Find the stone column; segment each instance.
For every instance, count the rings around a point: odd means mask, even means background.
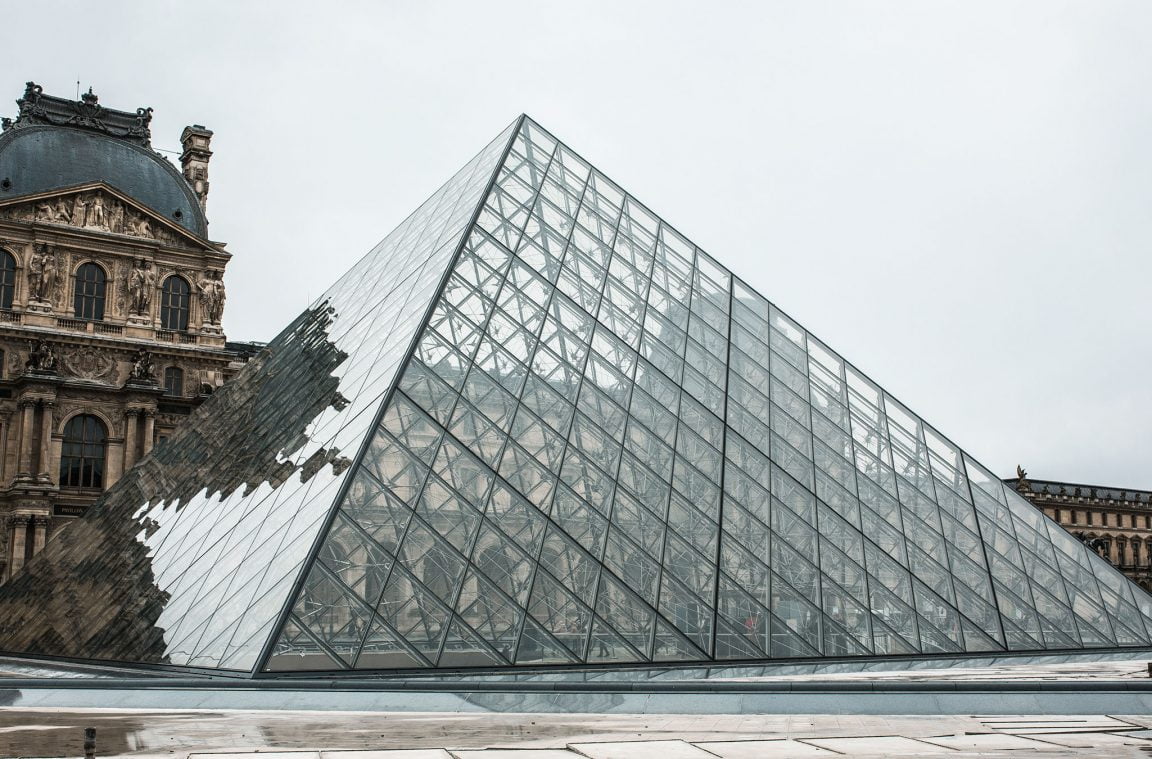
[[[39,458],[39,472],[38,479],[48,482],[52,482],[52,473],[51,460],[52,456],[53,410],[55,403],[46,399],[42,404],[41,434]]]
[[[143,456],[147,456],[153,448],[154,436],[154,425],[156,412],[151,410],[144,410],[144,427],[142,444]]]
[[[35,516],[32,521],[34,529],[33,540],[33,556],[38,555],[43,549],[46,543],[46,538],[47,530],[50,520],[47,516]]]
[[[139,409],[132,408],[125,410],[125,432],[124,455],[124,464],[123,469],[125,473],[133,466],[137,458],[137,428]]]
[[[24,563],[26,538],[29,519],[28,515],[14,515],[9,520],[9,529],[12,536],[8,577],[13,577],[22,567]]]
[[[5,482],[8,476],[7,457],[9,438],[10,420],[7,414],[0,414],[0,482]]]
[[[19,403],[22,415],[19,462],[18,467],[18,477],[31,478],[32,462],[31,463],[33,430],[34,424],[35,401],[28,399],[23,399]]]

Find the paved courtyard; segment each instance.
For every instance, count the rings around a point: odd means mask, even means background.
[[[236,711],[0,710],[0,757],[82,757],[84,727],[97,729],[97,756],[164,757],[171,759],[490,759],[750,759],[781,757],[945,757],[1008,756],[1020,759],[1081,756],[1152,757],[1152,716],[1025,716],[889,717],[837,715],[739,716],[638,715],[634,716]]]

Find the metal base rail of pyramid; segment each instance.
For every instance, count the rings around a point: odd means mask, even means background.
[[[94,507],[0,589],[0,651],[15,656],[258,679],[399,676],[416,683],[418,674],[531,673],[617,672],[618,684],[670,667],[716,667],[825,662],[1133,652],[1152,646],[1152,599],[931,426],[529,118],[520,117],[362,259]]]

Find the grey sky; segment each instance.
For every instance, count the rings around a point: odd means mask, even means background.
[[[979,459],[1006,477],[1020,461],[1037,477],[1152,489],[1152,310],[1149,306],[1152,178],[1152,4],[1145,2],[864,2],[632,3],[458,2],[448,3],[32,2],[8,0],[0,9],[6,27],[0,113],[13,116],[26,79],[54,94],[74,94],[77,78],[111,107],[153,106],[154,145],[175,150],[181,127],[195,121],[215,130],[209,209],[212,237],[229,243],[227,334],[234,339],[268,339],[523,110],[531,115]]]

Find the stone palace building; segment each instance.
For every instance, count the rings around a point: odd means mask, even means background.
[[[1152,492],[1075,483],[1030,479],[1024,470],[1018,468],[1018,477],[1005,480],[1007,484],[1082,541],[1144,589],[1152,591]]]
[[[91,90],[76,101],[45,94],[40,86],[28,82],[15,119],[5,118],[0,136],[0,532],[0,582],[6,581],[70,519],[83,514],[88,505],[181,423],[204,398],[233,375],[253,346],[227,343],[220,323],[225,301],[223,272],[232,254],[209,239],[205,212],[212,131],[196,124],[183,129],[179,170],[150,145],[151,108],[121,111],[103,107]]]

